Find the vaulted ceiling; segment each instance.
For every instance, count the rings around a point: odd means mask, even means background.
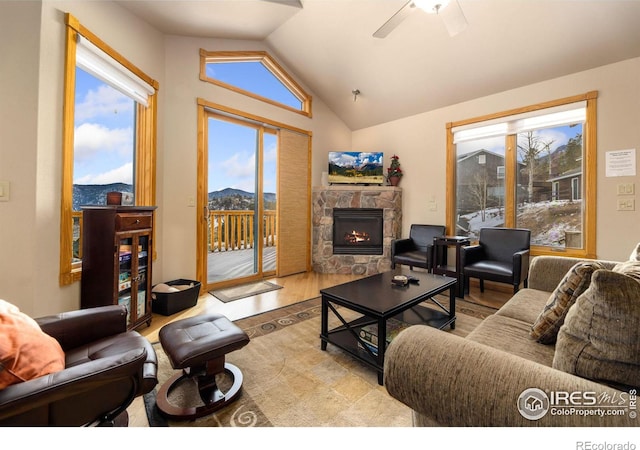
[[[148,22],[163,33],[177,35],[264,41],[273,55],[345,122],[353,130],[362,128],[541,81],[640,56],[640,0],[458,0],[469,25],[460,34],[450,36],[443,22],[443,15],[429,14],[416,8],[384,39],[376,38],[372,34],[408,1],[406,0],[136,0],[120,0],[120,4]],[[355,88],[361,92],[356,102],[352,93]]]

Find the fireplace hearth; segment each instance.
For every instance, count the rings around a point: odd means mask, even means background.
[[[334,208],[333,213],[333,254],[376,255],[381,255],[383,252],[383,210],[376,208]]]

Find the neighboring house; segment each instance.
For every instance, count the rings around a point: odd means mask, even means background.
[[[582,168],[577,168],[556,177],[549,179],[548,181],[551,185],[551,200],[565,200],[574,201],[582,199]]]
[[[458,210],[461,214],[504,205],[504,185],[505,165],[504,156],[484,149],[476,151],[459,156],[457,164],[458,188],[457,196]],[[520,183],[526,185],[526,173],[521,170],[525,179]],[[525,166],[519,163],[520,169]]]

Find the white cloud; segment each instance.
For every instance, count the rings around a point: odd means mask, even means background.
[[[74,156],[77,161],[81,161],[93,158],[98,153],[112,153],[121,158],[126,157],[131,158],[133,153],[133,132],[132,128],[115,129],[110,129],[101,124],[85,123],[76,128],[74,134]]]
[[[76,102],[75,111],[75,120],[79,123],[99,117],[112,116],[114,114],[132,113],[134,101],[108,85],[100,85],[97,90],[89,90],[84,98]]]
[[[345,152],[334,152],[329,154],[330,161],[339,166],[350,166],[354,165],[357,160],[356,156]]]
[[[74,184],[103,184],[120,183],[133,184],[133,163],[129,162],[119,167],[103,173],[86,175],[78,179],[74,180]]]
[[[216,166],[223,170],[224,170],[226,176],[233,178],[240,178],[255,177],[255,154],[253,154],[247,158],[240,154],[236,153],[226,160]]]
[[[278,161],[277,160],[277,148],[278,150],[277,144],[272,144],[265,148],[263,156],[265,163]]]

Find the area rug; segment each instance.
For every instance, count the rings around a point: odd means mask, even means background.
[[[215,290],[210,292],[216,298],[225,303],[252,296],[283,288],[280,286],[270,282],[262,281],[259,282],[241,285],[219,290]]]
[[[150,426],[195,427],[388,427],[411,425],[411,412],[408,407],[389,396],[384,387],[378,385],[375,371],[329,343],[326,351],[320,350],[320,299],[316,298],[234,322],[250,336],[251,342],[243,348],[228,355],[227,360],[241,369],[244,376],[243,390],[238,400],[212,415],[191,421],[167,421],[159,413],[155,404],[155,390],[143,398]],[[463,337],[472,330],[488,315],[496,310],[458,300],[456,328],[452,333]],[[155,346],[159,361],[159,386],[174,373],[160,345]],[[170,402],[197,404],[197,392],[188,386],[170,398]],[[339,320],[331,316],[330,327],[339,326]],[[350,311],[341,310],[346,320],[350,320]],[[220,379],[221,388],[225,380]]]

